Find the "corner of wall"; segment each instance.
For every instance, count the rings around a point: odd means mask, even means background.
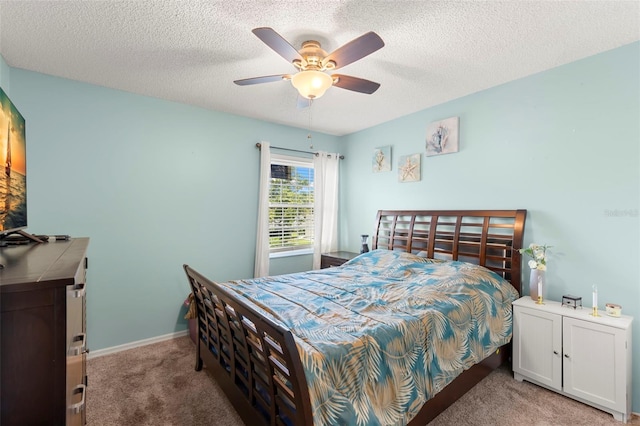
[[[10,68],[7,64],[2,55],[0,53],[0,86],[9,96],[10,87],[9,89],[10,83]]]

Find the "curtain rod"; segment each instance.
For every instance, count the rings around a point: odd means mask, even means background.
[[[288,151],[295,152],[310,154],[317,156],[319,154],[316,152],[299,150],[287,148],[282,147],[270,146],[270,148]],[[256,147],[261,150],[261,143],[256,143]],[[344,159],[344,155],[340,155],[338,159]]]

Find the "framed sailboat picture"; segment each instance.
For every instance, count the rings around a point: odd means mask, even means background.
[[[27,224],[27,201],[26,178],[26,153],[25,120],[4,91],[0,87],[0,226],[0,235],[25,228]]]

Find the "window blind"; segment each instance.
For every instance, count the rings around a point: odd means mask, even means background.
[[[271,162],[271,172],[269,199],[269,226],[270,252],[292,251],[312,248],[314,239],[314,172],[312,160],[273,155]]]

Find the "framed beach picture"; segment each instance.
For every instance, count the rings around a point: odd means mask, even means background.
[[[398,174],[399,182],[411,182],[420,181],[421,177],[421,154],[415,154],[400,156],[398,162]]]
[[[381,172],[386,172],[391,171],[391,146],[386,146],[382,147],[374,148],[372,159],[372,170],[374,173]]]
[[[427,126],[426,145],[426,156],[432,156],[458,152],[459,148],[459,117],[452,117],[450,118],[431,123]]]
[[[26,164],[27,156],[25,126],[25,119],[17,109],[2,88],[0,88],[0,234],[16,231],[27,227],[27,169]]]

